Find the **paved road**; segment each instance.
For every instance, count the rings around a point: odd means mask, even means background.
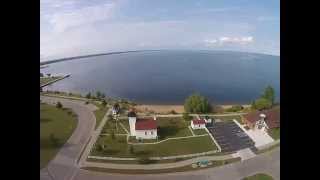
[[[162,174],[154,175],[156,174],[148,175],[127,175],[113,174],[101,173],[83,170],[80,170],[74,179],[79,180],[88,180],[86,179],[95,180],[104,180],[106,179],[111,180],[115,179],[120,180],[160,180],[164,179],[169,180],[228,180],[239,180],[247,176],[262,172],[270,175],[276,180],[280,180],[280,148],[277,148],[272,151],[262,154],[248,160],[235,163],[219,167],[195,171],[177,173],[167,174]]]
[[[64,107],[71,108],[78,116],[78,121],[77,126],[74,132],[63,147],[61,149],[53,160],[49,162],[48,166],[40,171],[40,175],[41,179],[52,179],[52,177],[57,180],[69,179],[77,172],[78,168],[76,164],[77,160],[80,155],[82,150],[88,141],[94,129],[96,121],[95,117],[92,111],[81,101],[71,100],[59,98],[41,96],[41,101],[51,104],[60,101]]]

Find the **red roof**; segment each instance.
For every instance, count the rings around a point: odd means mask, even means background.
[[[267,125],[269,128],[273,128],[280,127],[280,107],[276,107],[274,108],[269,110],[261,111],[257,111],[247,114],[243,116],[245,119],[251,123],[255,123],[256,121],[260,119],[260,114],[265,114],[266,116],[265,121]]]
[[[156,120],[150,119],[138,119],[135,125],[135,130],[146,130],[157,129],[157,125]]]
[[[203,119],[196,119],[192,121],[194,125],[195,124],[196,125],[201,124],[205,124],[205,120]]]

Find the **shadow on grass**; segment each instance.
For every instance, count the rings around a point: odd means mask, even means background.
[[[49,118],[40,118],[40,123],[44,123],[51,122],[53,120]]]
[[[160,141],[161,140],[165,139],[171,136],[175,136],[178,132],[180,129],[184,129],[183,128],[179,128],[175,126],[166,126],[162,127],[159,127],[158,129],[158,133],[160,137]]]

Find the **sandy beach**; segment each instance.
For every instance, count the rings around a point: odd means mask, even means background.
[[[151,111],[157,113],[167,113],[172,111],[173,110],[177,113],[183,113],[184,111],[184,106],[182,105],[162,105],[150,104],[148,105],[139,105],[135,106],[136,110],[141,112],[144,111]],[[216,105],[222,107],[223,109],[227,109],[233,106],[234,105]],[[241,106],[245,107],[243,108],[250,107],[250,105],[246,104],[245,104]]]

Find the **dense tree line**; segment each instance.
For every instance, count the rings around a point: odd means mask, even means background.
[[[210,112],[211,108],[211,106],[209,102],[206,97],[199,95],[201,94],[195,93],[194,93],[185,100],[184,107],[185,111],[189,113],[206,113]]]

